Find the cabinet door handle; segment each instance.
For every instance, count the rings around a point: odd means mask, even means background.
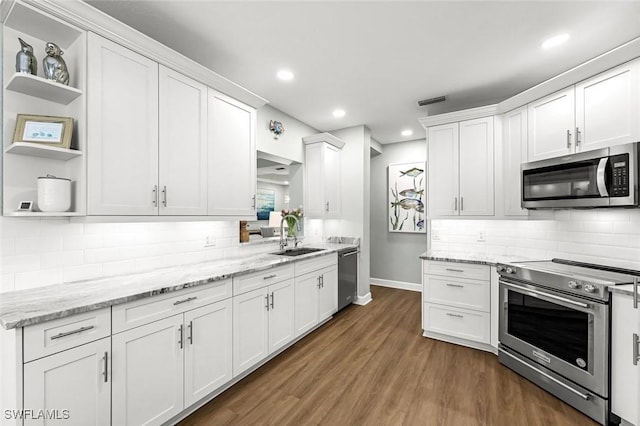
[[[452,317],[460,318],[464,318],[464,316],[463,315],[448,313],[445,315]]]
[[[178,341],[180,349],[183,349],[183,325],[180,325],[179,328],[178,332],[179,336],[179,340]]]
[[[50,337],[50,340],[55,340],[64,337],[90,330],[95,328],[96,327],[92,325],[90,326],[86,326],[70,331],[66,332],[62,332]]]
[[[446,271],[455,272],[463,273],[465,271],[461,269],[446,268]]]
[[[454,197],[454,211],[457,211],[458,209],[458,201],[457,197]]]
[[[571,148],[571,134],[570,130],[567,130],[566,136],[567,138],[567,148]]]
[[[319,275],[317,278],[317,288],[320,289],[321,287],[320,281],[321,277]]]
[[[263,279],[265,280],[273,278],[277,276],[276,274],[272,274],[270,275],[264,276]]]
[[[154,185],[152,192],[152,202],[154,207],[157,207],[158,201],[158,193],[157,195],[158,186],[156,185]]]
[[[581,142],[581,133],[578,127],[575,128],[576,136],[576,148],[580,146]]]
[[[329,202],[326,202],[326,211],[329,212]]]
[[[194,344],[193,343],[193,326],[192,321],[190,321],[188,326],[188,340],[190,345]]]
[[[265,306],[267,311],[271,310],[270,309],[269,298],[269,294],[268,294],[265,296],[266,300],[266,304]]]
[[[321,275],[320,279],[321,283],[321,287],[324,288],[324,275]]]
[[[104,361],[103,376],[104,382],[107,383],[108,381],[108,352],[104,352],[103,361]]]
[[[256,205],[256,196],[255,193],[252,197],[252,209],[254,209],[255,211]]]
[[[166,185],[164,185],[162,190],[163,198],[163,206],[166,207],[167,207],[167,189]]]
[[[460,200],[460,211],[463,211],[464,209],[463,197],[461,195]]]
[[[637,276],[634,277],[633,286],[633,305],[634,309],[638,309],[638,286],[639,280]]]
[[[270,305],[271,309],[274,309],[274,292],[272,292],[271,295],[271,303]]]
[[[634,333],[633,336],[633,365],[638,365],[638,361],[640,361],[640,352],[639,348],[640,340],[638,334]]]
[[[447,283],[446,286],[460,288],[464,288],[464,286],[459,284],[457,284]]]
[[[173,305],[177,305],[189,302],[197,299],[197,296],[192,296],[194,297],[189,297],[185,299],[176,301]]]

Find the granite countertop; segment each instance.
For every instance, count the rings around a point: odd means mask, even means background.
[[[321,248],[325,250],[294,257],[284,256],[267,253],[204,262],[159,269],[151,272],[124,275],[52,285],[37,288],[4,293],[0,293],[0,324],[5,330],[21,327],[128,302],[133,300],[207,284],[239,275],[268,269],[298,261],[321,256],[350,247],[357,247],[357,244],[327,242],[307,245],[305,247]]]
[[[520,256],[487,254],[481,253],[440,250],[428,250],[419,256],[421,259],[428,260],[463,263],[480,264],[494,266],[498,263],[506,263],[532,260]]]

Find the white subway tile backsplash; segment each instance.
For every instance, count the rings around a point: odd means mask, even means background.
[[[2,260],[2,268],[0,271],[3,274],[26,272],[32,271],[40,269],[40,254],[26,254],[24,255],[19,255],[3,257]]]
[[[15,286],[20,289],[25,289],[37,287],[45,285],[56,284],[61,283],[63,280],[62,268],[55,268],[51,269],[46,269],[34,271],[17,273],[15,275]]]
[[[68,251],[64,251],[45,253],[41,253],[41,269],[47,269],[57,267],[62,267],[82,265],[84,262],[83,250],[70,250]]]
[[[63,282],[70,282],[83,280],[90,279],[102,276],[102,264],[85,264],[87,265],[82,265],[70,267],[63,270]]]
[[[10,256],[15,255],[15,239],[13,238],[3,238],[1,239],[0,240],[0,257]]]
[[[55,236],[45,236],[38,238],[34,237],[22,238],[15,238],[15,254],[17,255],[50,252],[55,252],[62,251],[63,247],[63,238],[60,234]]]
[[[63,250],[80,250],[98,248],[102,247],[102,236],[99,234],[79,235],[70,235],[63,235]]]
[[[11,291],[15,290],[15,274],[11,273],[2,273],[4,274],[0,274],[0,293],[3,292]]]

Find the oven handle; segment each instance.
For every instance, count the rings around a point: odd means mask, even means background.
[[[581,302],[573,301],[573,300],[539,291],[530,289],[504,282],[505,281],[500,281],[500,284],[504,285],[504,286],[516,289],[525,292],[534,297],[537,295],[546,297],[576,306],[588,309],[589,305]]]
[[[586,400],[590,399],[591,395],[580,392],[571,387],[559,380],[539,369],[523,361],[511,354],[505,351],[502,351],[501,354],[507,355],[514,360],[524,365],[557,384],[573,393]]]
[[[607,164],[609,159],[607,158],[601,158],[598,165],[597,170],[597,186],[599,193],[601,197],[607,197],[609,196],[606,185],[605,178],[605,172]]]

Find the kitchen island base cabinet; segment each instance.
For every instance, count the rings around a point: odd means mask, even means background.
[[[638,376],[638,366],[633,364],[634,344],[633,334],[640,334],[640,330],[636,329],[638,313],[634,310],[632,296],[619,293],[612,293],[611,354],[611,411],[627,422],[622,424],[636,424],[639,417],[638,408],[639,389]]]
[[[111,338],[105,338],[29,362],[24,365],[24,409],[45,410],[59,420],[39,419],[31,418],[25,419],[24,425],[58,424],[83,426],[90,425],[106,426],[111,424],[111,383],[110,372]]]

